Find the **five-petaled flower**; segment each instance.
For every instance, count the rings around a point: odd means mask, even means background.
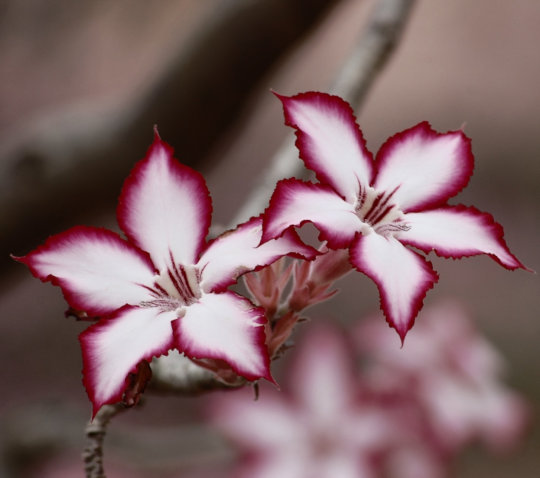
[[[117,212],[118,223],[128,240],[109,230],[90,227],[76,227],[48,239],[45,244],[18,260],[27,265],[36,277],[60,286],[70,307],[101,319],[81,334],[84,382],[95,412],[104,404],[116,402],[122,398],[128,374],[134,371],[140,362],[164,354],[174,347],[190,358],[222,360],[234,371],[249,380],[264,378],[271,380],[268,353],[265,344],[264,313],[245,298],[226,289],[243,273],[271,263],[284,255],[313,258],[316,251],[302,243],[295,233],[258,247],[262,233],[262,219],[254,218],[206,244],[205,238],[209,230],[212,209],[210,195],[201,175],[172,158],[172,149],[161,140],[156,132],[154,141],[145,158],[136,165],[123,187]]]
[[[263,220],[263,241],[277,238],[291,227],[311,222],[320,230],[320,236],[332,249],[349,248],[351,265],[374,280],[380,292],[382,308],[390,325],[396,329],[402,340],[412,326],[426,293],[439,278],[428,260],[407,246],[412,246],[426,252],[435,251],[439,256],[456,258],[478,254],[488,254],[507,269],[525,268],[508,250],[504,241],[502,227],[488,214],[463,205],[451,206],[446,202],[466,186],[473,170],[473,156],[469,139],[460,130],[439,135],[426,121],[389,138],[374,158],[368,150],[351,108],[347,103],[338,97],[314,92],[310,92],[290,97],[278,96],[283,103],[286,124],[295,128],[300,156],[307,167],[315,172],[319,183],[305,182],[295,179],[285,179],[278,183]]]
[[[252,393],[238,392],[216,396],[210,404],[212,421],[245,453],[239,456],[245,458],[230,476],[245,478],[375,478],[381,457],[391,449],[397,437],[401,437],[400,422],[389,413],[383,403],[377,403],[366,393],[356,375],[352,346],[336,328],[319,324],[310,329],[297,348],[292,362],[287,368],[287,381],[282,392],[271,389],[265,390],[259,401],[254,401]]]

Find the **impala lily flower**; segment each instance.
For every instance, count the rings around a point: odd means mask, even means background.
[[[292,97],[277,96],[283,102],[286,124],[295,128],[300,156],[307,167],[315,172],[319,183],[304,182],[296,179],[286,179],[279,182],[264,217],[263,241],[278,237],[290,227],[312,222],[320,231],[320,238],[326,240],[330,249],[348,248],[353,266],[374,280],[380,292],[382,308],[390,325],[395,328],[403,340],[421,306],[426,293],[439,278],[429,261],[407,246],[413,246],[427,253],[433,250],[440,256],[456,258],[478,254],[488,254],[507,269],[525,268],[508,250],[504,241],[502,228],[491,216],[472,207],[446,205],[447,201],[465,187],[473,171],[473,158],[470,141],[460,130],[439,135],[425,121],[388,139],[374,159],[367,148],[350,106],[339,97],[313,92],[309,92]]]
[[[127,377],[140,362],[164,354],[174,347],[190,358],[223,360],[238,374],[249,380],[264,378],[271,380],[264,331],[265,318],[263,312],[246,299],[226,289],[244,272],[269,264],[287,253],[311,259],[317,252],[303,244],[294,233],[259,247],[262,231],[262,219],[254,218],[207,244],[205,240],[211,221],[211,200],[204,180],[200,174],[176,161],[169,146],[163,143],[156,132],[154,141],[145,158],[137,164],[124,185],[117,210],[118,222],[128,240],[104,228],[76,227],[52,237],[42,246],[18,260],[27,265],[36,277],[60,286],[69,305],[101,319],[81,334],[84,381],[95,412],[104,404],[120,401]]]
[[[394,446],[396,439],[401,433],[394,417],[389,415],[386,409],[365,395],[355,373],[352,349],[341,333],[330,327],[317,327],[310,330],[295,352],[287,383],[282,392],[265,389],[258,401],[253,401],[253,395],[242,391],[214,397],[211,403],[211,417],[216,425],[245,451],[246,458],[231,476],[255,478],[375,478],[380,457]]]

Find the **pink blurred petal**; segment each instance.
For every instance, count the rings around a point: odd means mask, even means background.
[[[274,447],[280,443],[286,447],[288,443],[300,442],[304,437],[302,428],[296,419],[298,411],[290,406],[284,394],[274,393],[264,390],[258,400],[253,400],[253,390],[247,389],[236,391],[232,394],[221,394],[212,401],[213,407],[211,414],[213,423],[225,431],[228,436],[248,448],[271,452]]]
[[[408,399],[426,420],[426,426],[433,445],[439,447],[448,456],[453,456],[473,441],[481,440],[495,451],[504,451],[517,443],[526,428],[528,417],[528,410],[524,401],[516,392],[505,386],[502,380],[502,358],[488,341],[474,329],[474,325],[459,305],[450,301],[436,306],[427,307],[402,349],[392,340],[376,319],[361,322],[357,330],[359,347],[370,359],[369,379],[378,389]]]
[[[331,426],[331,421],[347,407],[351,406],[354,399],[354,373],[348,352],[350,351],[347,343],[331,328],[319,326],[312,328],[302,347],[301,352],[297,355],[294,365],[290,371],[290,382],[294,396],[304,411],[312,416],[314,420],[322,420],[324,426]]]

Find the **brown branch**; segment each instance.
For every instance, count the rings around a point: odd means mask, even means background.
[[[352,53],[346,61],[331,88],[331,92],[343,97],[355,107],[360,108],[376,78],[398,45],[403,33],[414,4],[415,0],[380,0],[377,4],[366,29]]]
[[[89,421],[86,427],[87,444],[82,454],[86,478],[106,478],[103,463],[103,445],[107,427],[111,419],[125,409],[122,403],[113,405],[104,405],[97,413],[93,420]]]
[[[54,231],[54,227],[66,227],[65,220],[75,211],[80,215],[109,205],[115,201],[123,179],[135,161],[141,158],[151,142],[153,125],[158,123],[163,139],[178,147],[183,163],[194,164],[203,159],[220,138],[226,135],[242,111],[258,81],[267,73],[276,60],[307,32],[338,0],[231,0],[219,4],[191,37],[171,53],[169,62],[151,85],[132,104],[115,104],[109,97],[100,103],[74,105],[67,111],[47,114],[42,120],[11,133],[0,142],[0,249],[7,251],[0,255],[0,266],[12,265],[7,257],[8,253],[23,254],[41,237]]]

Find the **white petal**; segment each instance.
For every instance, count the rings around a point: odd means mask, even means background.
[[[301,225],[306,222],[312,222],[321,231],[323,239],[328,241],[329,246],[333,248],[340,248],[347,247],[361,228],[363,224],[355,213],[354,205],[345,201],[329,187],[319,184],[304,182],[293,179],[279,181],[271,199],[269,207],[265,212],[263,227],[263,242],[277,237],[288,227]]]
[[[296,144],[300,152],[300,156],[305,162],[307,167],[315,172],[319,180],[330,185],[349,202],[353,202],[357,198],[360,184],[365,188],[370,185],[373,173],[373,160],[366,146],[365,141],[359,128],[350,105],[339,97],[317,92],[310,92],[290,97],[278,96],[283,103],[286,120],[286,124],[297,129],[297,140]]]
[[[510,269],[525,268],[510,252],[504,241],[502,227],[494,221],[491,215],[481,212],[471,207],[457,206],[416,213],[407,213],[404,220],[409,225],[411,229],[399,233],[399,239],[406,243],[413,245],[427,252],[433,250],[441,256],[455,258],[480,254],[489,254],[502,265]]]
[[[176,263],[187,265],[195,263],[202,248],[209,227],[211,216],[211,202],[205,182],[199,173],[181,164],[173,158],[171,148],[160,140],[157,135],[145,159],[138,163],[124,184],[118,208],[118,222],[129,238],[142,249],[148,252],[160,271],[164,271],[171,258]]]
[[[206,292],[224,288],[234,283],[241,273],[253,270],[258,267],[268,265],[286,254],[310,259],[315,256],[316,251],[310,247],[303,244],[293,231],[288,231],[278,239],[269,241],[259,246],[262,235],[262,218],[255,218],[239,226],[235,230],[227,232],[215,239],[203,253],[197,267],[202,271],[201,287]]]
[[[265,342],[264,325],[266,321],[260,309],[256,308],[246,299],[230,291],[218,294],[203,294],[200,300],[187,307],[185,315],[173,323],[177,348],[188,356],[194,358],[204,358],[221,359],[228,363],[236,373],[250,380],[261,378],[272,380],[269,369],[269,360]]]
[[[380,292],[382,309],[389,323],[398,333],[403,341],[407,332],[412,326],[415,318],[422,306],[422,302],[427,292],[438,279],[437,275],[433,270],[430,263],[418,254],[405,247],[393,237],[384,237],[375,233],[364,236],[360,236],[351,249],[351,261],[355,267],[375,281]]]
[[[425,122],[391,137],[381,148],[376,159],[378,171],[374,184],[376,190],[390,192],[396,190],[393,199],[402,210],[419,210],[444,203],[466,186],[473,170],[473,157],[469,139],[460,131],[440,134],[431,129],[430,125]]]
[[[35,276],[44,281],[50,280],[54,284],[61,287],[68,302],[74,308],[87,312],[91,315],[100,315],[109,313],[127,304],[135,305],[151,296],[143,286],[152,284],[155,272],[152,264],[147,256],[113,232],[103,229],[84,227],[75,227],[52,237],[42,246],[25,256],[17,259],[27,265]]]
[[[158,308],[148,307],[141,308],[135,307],[127,307],[122,309],[112,317],[105,319],[90,327],[79,336],[83,353],[83,362],[84,382],[89,396],[93,404],[95,414],[101,406],[107,403],[114,403],[121,400],[125,385],[125,379],[130,372],[134,372],[138,363],[142,360],[149,360],[154,356],[158,356],[164,354],[173,347],[173,335],[170,322],[176,318],[175,311],[161,312]]]

